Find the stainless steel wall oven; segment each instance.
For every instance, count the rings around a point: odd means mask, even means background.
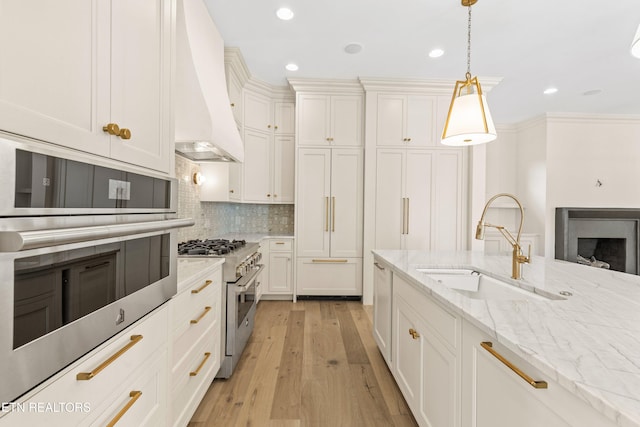
[[[176,293],[176,228],[194,224],[191,220],[176,219],[175,208],[177,181],[160,175],[145,174],[114,162],[95,162],[94,158],[39,143],[0,138],[0,184],[4,197],[0,198],[0,376],[0,402],[12,401],[168,300]]]

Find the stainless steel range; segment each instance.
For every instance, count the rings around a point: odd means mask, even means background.
[[[223,318],[227,321],[223,323],[222,334],[225,345],[221,355],[222,364],[216,378],[229,378],[238,362],[249,338],[253,330],[256,307],[256,280],[263,267],[260,263],[261,257],[258,243],[239,240],[211,239],[207,240],[192,240],[178,244],[178,257],[222,257],[226,259],[223,265],[223,281],[227,283],[223,293]]]

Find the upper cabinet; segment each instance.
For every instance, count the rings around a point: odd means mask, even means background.
[[[378,94],[377,123],[377,146],[436,146],[436,139],[434,123],[436,118],[436,97],[424,95],[384,94]]]
[[[100,1],[64,0],[35,7],[21,0],[0,0],[0,54],[4,63],[0,70],[0,130],[57,144],[164,172],[170,174],[172,133],[170,106],[172,25],[174,0],[137,1],[123,0]]]
[[[298,128],[298,146],[363,146],[363,96],[359,94],[351,95],[333,95],[302,93],[297,96],[298,108],[297,124]]]

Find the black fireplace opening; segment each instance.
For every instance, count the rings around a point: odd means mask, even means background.
[[[578,238],[578,255],[588,259],[592,259],[605,262],[610,265],[609,269],[624,272],[626,271],[626,238]]]

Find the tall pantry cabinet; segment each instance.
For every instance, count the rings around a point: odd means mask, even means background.
[[[296,93],[296,215],[295,219],[296,235],[296,295],[362,296],[363,216],[364,173],[363,164],[363,94],[361,86],[355,82],[289,80]]]

